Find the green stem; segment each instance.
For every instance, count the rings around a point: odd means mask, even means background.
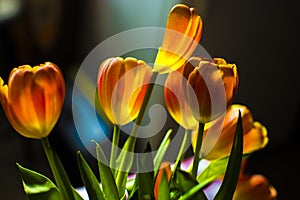
[[[151,96],[155,83],[155,81],[157,77],[158,73],[154,72],[151,77],[150,84],[148,85],[146,93],[142,103],[141,108],[138,115],[136,119],[130,135],[130,136],[137,137],[140,126],[143,120],[144,115],[146,112],[149,102]]]
[[[121,159],[119,170],[120,168],[120,170],[117,175],[116,180],[116,184],[119,190],[119,194],[124,192],[126,182],[123,181],[127,179],[128,173],[133,163],[134,158],[132,154],[128,154],[127,152],[134,152],[136,141],[138,134],[141,123],[142,125],[143,118],[146,112],[150,99],[155,83],[155,81],[158,75],[158,73],[154,72],[151,77],[151,79],[146,91],[145,96],[142,103],[141,108],[131,131],[130,135],[126,141],[122,149],[122,151],[120,155]]]
[[[51,146],[47,137],[41,139],[41,142],[48,161],[53,175],[55,179],[57,185],[64,199],[69,200],[75,200],[73,194],[73,192],[72,187],[65,171],[63,168],[62,164],[59,159],[56,153],[52,147]]]
[[[120,135],[120,129],[118,125],[114,125],[113,133],[112,144],[110,159],[110,167],[111,169],[115,168],[115,163],[117,156],[118,152],[118,148]]]
[[[204,129],[204,125],[206,124],[199,122],[198,132],[196,144],[196,148],[194,154],[193,165],[192,170],[192,174],[196,179],[198,168],[199,163],[200,159],[200,154],[202,143]]]

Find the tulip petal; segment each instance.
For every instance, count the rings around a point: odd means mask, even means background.
[[[234,64],[227,64],[225,60],[223,59],[218,59],[214,58],[215,65],[216,64],[217,64],[219,69],[223,74],[223,78],[224,86],[226,94],[227,101],[227,105],[230,105],[232,102],[234,96],[236,95],[238,87],[239,79],[239,78],[236,65]]]
[[[222,119],[218,119],[214,121],[208,126],[207,125],[204,135],[206,139],[208,129],[217,130],[219,126],[223,126],[222,131],[218,138],[214,138],[217,140],[210,152],[206,152],[205,159],[210,160],[214,160],[222,158],[229,155],[233,140],[238,116],[236,111],[240,110],[241,111],[243,126],[244,133],[243,154],[247,154],[256,151],[265,147],[268,142],[267,131],[263,125],[258,122],[254,122],[251,114],[248,108],[245,106],[235,104],[230,106],[227,111],[224,119],[224,123]],[[195,149],[195,139],[193,139],[193,146]],[[197,137],[194,133],[193,138]],[[211,141],[207,141],[208,143]]]
[[[157,56],[155,61],[154,70],[160,73],[167,73],[178,69],[183,66],[186,61],[192,54],[199,42],[201,37],[202,31],[202,21],[200,16],[199,16],[194,8],[190,8],[182,4],[178,4],[171,10],[169,14],[164,37],[161,47],[159,48]]]
[[[175,71],[170,73],[166,79],[164,93],[166,105],[168,110],[170,114],[177,123],[183,127],[188,130],[196,130],[198,125],[198,121],[193,117],[192,112],[186,102],[186,100],[184,94],[184,89],[187,84],[187,80],[186,79],[182,74],[182,68],[181,67],[181,71]]]
[[[275,200],[277,196],[277,192],[275,188],[271,185],[270,185],[268,181],[264,176],[260,175],[242,175],[239,180],[233,199],[234,200],[241,200],[239,199],[248,200],[258,199],[261,200]]]

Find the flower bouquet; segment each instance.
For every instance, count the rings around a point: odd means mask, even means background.
[[[170,10],[162,42],[158,50],[154,64],[151,66],[142,60],[131,57],[108,57],[99,64],[96,94],[99,107],[95,106],[113,125],[113,132],[106,143],[100,143],[93,139],[96,160],[97,158],[100,177],[97,177],[79,150],[77,156],[78,166],[88,199],[93,200],[145,199],[176,200],[191,199],[195,200],[210,199],[220,200],[233,199],[258,199],[263,200],[276,199],[276,191],[262,175],[249,175],[244,172],[247,159],[254,152],[265,147],[268,142],[266,127],[254,120],[247,106],[232,103],[238,87],[239,78],[236,65],[227,63],[223,58],[213,58],[196,52],[202,33],[202,20],[195,9],[179,3]],[[60,116],[65,96],[65,82],[61,71],[57,65],[49,61],[38,66],[32,67],[25,65],[12,70],[7,85],[0,78],[0,100],[9,121],[14,129],[25,137],[40,140],[55,180],[52,180],[41,174],[17,164],[23,181],[24,190],[29,200],[47,199],[64,200],[79,200],[84,198],[77,188],[73,187],[56,151],[51,146],[47,138]],[[162,115],[158,115],[158,120],[163,120],[167,130],[157,149],[154,149],[149,140],[142,153],[135,151],[141,137],[153,134],[155,128],[144,124],[145,114],[154,110],[150,100],[154,89],[158,85],[163,86],[165,105],[170,115],[179,125],[176,130],[166,122]],[[120,138],[123,131],[129,134],[122,145]],[[186,153],[190,146],[193,152],[190,157]]]

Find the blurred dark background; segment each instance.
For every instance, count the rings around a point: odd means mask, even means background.
[[[167,14],[172,6],[179,2],[195,7],[203,19],[204,27],[203,34],[200,44],[209,52],[212,57],[224,57],[228,62],[237,64],[240,76],[240,83],[235,103],[240,103],[248,106],[256,120],[261,122],[267,127],[270,141],[266,148],[253,154],[249,161],[248,169],[249,173],[260,173],[267,177],[277,190],[279,199],[296,199],[297,185],[299,178],[297,159],[299,135],[299,129],[298,125],[300,110],[300,103],[298,78],[300,71],[297,61],[299,40],[298,20],[300,15],[294,2],[287,2],[266,0],[242,1],[235,0],[221,1],[161,1],[129,0],[125,2],[118,0],[110,1],[34,0],[0,0],[0,74],[7,84],[8,75],[13,68],[23,64],[36,65],[49,61],[56,63],[62,69],[67,85],[67,95],[62,114],[57,125],[49,137],[51,143],[61,156],[71,180],[76,188],[82,185],[76,166],[76,151],[80,149],[92,164],[93,158],[85,149],[80,141],[73,123],[71,106],[72,82],[78,68],[85,57],[94,47],[107,38],[122,31],[133,28],[149,26],[164,27],[166,22]],[[0,120],[0,191],[1,199],[25,199],[20,177],[15,164],[17,162],[26,167],[37,171],[51,177],[50,171],[39,141],[24,138],[18,135],[10,126],[1,107]]]

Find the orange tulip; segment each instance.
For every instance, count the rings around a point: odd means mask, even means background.
[[[14,68],[9,76],[8,85],[3,85],[4,83],[0,77],[0,82],[1,86],[0,91],[0,96],[1,102],[8,119],[15,130],[25,137],[39,139],[47,137],[55,125],[61,113],[65,95],[65,85],[63,76],[58,66],[50,62],[33,67],[33,68],[28,65],[20,66],[18,68]]]
[[[169,14],[165,32],[163,40],[162,45],[159,49],[155,62],[154,71],[161,73],[168,73],[176,70],[183,66],[186,61],[192,54],[199,42],[202,34],[202,20],[195,9],[182,4],[176,4],[171,10]]]
[[[256,199],[263,200],[273,200],[277,199],[277,192],[275,188],[270,184],[266,177],[263,176],[258,174],[251,175],[245,173],[245,169],[247,164],[247,160],[244,160],[242,163],[240,174],[235,192],[233,198],[233,200],[241,200],[239,199],[248,200]]]
[[[276,190],[269,182],[265,177],[261,175],[256,174],[254,175],[241,175],[239,178],[238,182],[233,198],[233,200],[241,200],[239,199],[248,200],[258,199],[261,200],[276,200],[277,198],[277,192]]]
[[[105,113],[108,118],[113,124],[124,125],[135,119],[137,116],[141,107],[149,81],[150,81],[152,68],[145,63],[144,61],[135,59],[130,57],[125,59],[118,57],[114,58],[110,58],[106,60],[100,65],[98,77],[98,91],[99,99]]]
[[[245,106],[234,104],[229,107],[226,113],[224,120],[220,118],[210,123],[206,128],[204,133],[204,137],[206,137],[209,129],[216,130],[222,125],[222,130],[218,138],[214,138],[216,143],[210,151],[206,152],[205,159],[210,160],[220,159],[221,158],[229,155],[231,150],[232,145],[236,128],[238,117],[238,111],[241,110],[242,121],[244,134],[243,153],[246,154],[256,151],[265,147],[268,142],[267,131],[265,127],[258,122],[253,121],[253,118],[248,108]],[[197,139],[193,139],[193,147],[195,148],[196,144],[195,143]],[[196,134],[192,135],[195,138]]]
[[[277,198],[277,192],[275,188],[271,185],[267,179],[267,178],[262,175],[256,174],[253,175],[245,173],[245,169],[247,164],[247,159],[243,160],[236,188],[232,199],[235,200],[255,200],[253,199],[262,200],[276,200]],[[208,192],[209,190],[214,190],[221,184],[224,177],[224,175],[222,175],[213,183],[212,184],[213,187],[207,187]]]
[[[165,100],[167,108],[170,114],[176,122],[184,128],[188,130],[196,130],[198,126],[198,124],[197,120],[193,117],[192,112],[186,102],[184,94],[184,91],[187,84],[187,80],[183,76],[182,74],[183,68],[180,68],[179,70],[169,73],[165,83],[164,92]]]
[[[215,58],[211,61],[205,60],[201,58],[197,57],[192,57],[186,65],[185,65],[183,73],[188,80],[189,85],[186,91],[187,101],[192,111],[193,115],[198,121],[202,123],[206,123],[211,121],[224,114],[227,108],[231,103],[235,94],[236,94],[239,80],[236,65],[234,64],[227,64],[225,60],[220,58]]]

